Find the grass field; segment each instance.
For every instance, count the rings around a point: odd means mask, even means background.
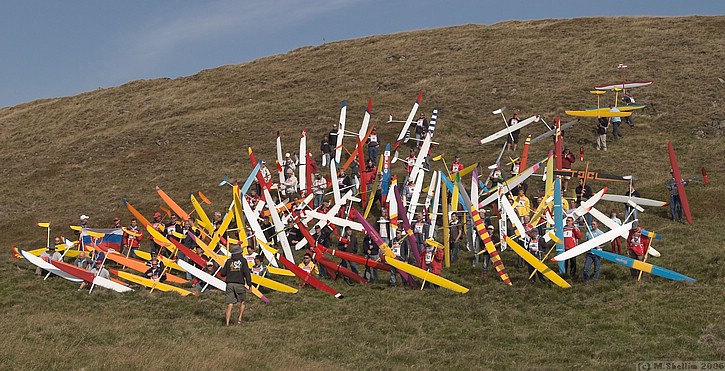
[[[349,369],[489,369],[634,368],[642,360],[725,360],[725,288],[721,208],[724,163],[725,92],[725,17],[686,17],[682,18],[591,18],[500,23],[492,26],[472,25],[371,37],[303,48],[244,64],[219,67],[187,77],[132,82],[71,97],[40,100],[0,109],[0,190],[0,304],[3,309],[0,369],[170,369],[174,368]],[[514,286],[505,286],[495,275],[486,280],[469,263],[470,253],[443,275],[471,289],[465,296],[444,290],[387,289],[386,285],[350,286],[340,282],[329,283],[347,296],[341,301],[308,288],[296,295],[269,293],[270,305],[251,299],[243,327],[223,328],[223,295],[212,291],[196,298],[138,290],[125,296],[98,289],[89,295],[63,279],[36,279],[28,263],[10,258],[10,246],[31,249],[45,245],[45,231],[34,224],[40,221],[52,222],[53,234],[69,235],[80,214],[90,214],[92,226],[106,227],[117,214],[126,222],[131,217],[120,202],[126,198],[147,215],[162,203],[153,190],[157,184],[188,209],[187,193],[202,190],[214,203],[206,211],[223,210],[230,200],[228,188],[215,186],[225,174],[243,180],[251,169],[245,150],[250,144],[259,158],[274,159],[274,134],[281,129],[285,151],[297,151],[299,132],[306,126],[313,154],[322,136],[338,118],[341,100],[348,99],[348,128],[357,132],[368,98],[373,98],[373,120],[384,142],[394,141],[400,126],[386,123],[389,114],[404,120],[419,91],[423,91],[422,112],[440,111],[433,156],[444,152],[448,164],[457,153],[465,163],[493,164],[502,143],[481,147],[476,141],[501,128],[501,118],[490,112],[505,105],[507,117],[516,109],[524,117],[541,113],[549,123],[565,110],[592,107],[597,101],[588,91],[595,85],[620,82],[617,63],[626,63],[628,81],[655,80],[652,86],[634,91],[637,101],[651,105],[636,115],[636,128],[622,127],[624,138],[605,152],[595,150],[594,120],[583,120],[566,133],[566,143],[576,154],[582,145],[591,169],[618,175],[635,175],[641,197],[667,200],[667,140],[673,141],[684,176],[695,177],[706,166],[710,184],[693,183],[686,188],[696,225],[672,223],[665,209],[648,209],[641,216],[643,226],[666,236],[654,245],[663,255],[648,261],[698,279],[688,285],[655,278],[632,283],[626,268],[605,262],[599,283],[576,282],[570,290],[528,283],[511,250],[502,254]],[[530,162],[545,156],[552,143],[545,141],[531,147]],[[609,184],[611,193],[623,194],[626,184],[594,182],[594,190]],[[524,129],[522,136],[544,132],[542,125]],[[620,206],[603,203],[602,211]]]

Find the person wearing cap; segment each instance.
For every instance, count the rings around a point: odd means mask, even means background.
[[[116,216],[117,217],[114,217],[112,225],[111,224],[110,228],[120,228],[122,227],[120,217]]]
[[[507,137],[507,150],[511,150],[513,146],[513,151],[516,151],[518,146],[520,133],[520,129],[516,129],[518,130],[511,131]],[[514,112],[513,116],[509,119],[508,124],[508,128],[516,124],[520,121],[519,116],[519,112]]]
[[[585,256],[584,270],[583,275],[583,280],[587,282],[590,278],[594,280],[598,280],[600,275],[601,259],[600,255],[596,255],[590,251],[588,251]],[[586,234],[586,239],[589,240],[596,238],[604,233],[598,227],[597,221],[591,221],[591,229]],[[597,245],[594,249],[601,251],[602,249],[602,245]],[[594,268],[593,275],[590,275],[590,269],[593,264]]]
[[[246,303],[247,287],[252,284],[251,276],[248,264],[242,255],[244,250],[238,245],[234,245],[231,249],[231,256],[220,271],[220,275],[225,278],[226,284],[226,295],[225,302],[227,305],[225,316],[226,326],[229,326],[230,319],[234,304],[240,303],[240,310],[237,323],[241,325]]]
[[[539,235],[538,229],[530,224],[525,225],[526,231],[526,235],[523,239],[524,244],[524,248],[538,259],[542,260],[543,251],[547,248],[546,243],[543,237]],[[545,282],[543,273],[538,270],[536,275],[531,276],[535,269],[534,267],[527,262],[527,270],[532,282],[536,282],[538,277],[540,281]]]
[[[80,225],[81,229],[79,230],[74,230],[74,234],[80,238],[82,229],[89,228],[90,228],[88,221],[90,217],[84,214],[80,216]]]
[[[644,256],[647,252],[647,247],[648,249],[650,239],[646,236],[641,233],[642,227],[638,226],[639,227],[633,227],[629,232],[627,240],[627,245],[628,253],[629,257],[636,260],[643,261]],[[630,271],[631,277],[636,280],[638,277],[639,271],[631,267]]]
[[[50,263],[52,261],[62,261],[62,255],[56,251],[56,246],[53,244],[51,244],[46,251],[40,254],[40,258],[46,262]],[[35,274],[38,275],[46,275],[47,271],[44,270],[39,267],[36,267]]]

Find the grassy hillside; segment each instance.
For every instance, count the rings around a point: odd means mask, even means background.
[[[499,23],[491,26],[473,25],[371,37],[304,48],[247,63],[206,70],[189,77],[140,81],[70,97],[40,100],[0,110],[0,190],[0,271],[2,308],[9,308],[0,325],[5,332],[3,368],[99,368],[105,365],[135,369],[173,368],[180,362],[195,368],[254,366],[265,368],[425,368],[564,367],[622,368],[644,359],[725,359],[725,331],[720,198],[724,190],[720,174],[725,165],[725,146],[721,143],[725,120],[724,82],[725,17],[687,17],[683,18],[592,18]],[[228,189],[215,186],[225,174],[241,179],[251,170],[245,148],[253,146],[258,157],[273,160],[275,132],[281,129],[285,151],[297,151],[300,130],[307,127],[313,151],[339,115],[340,102],[347,98],[349,130],[358,130],[368,98],[373,98],[373,121],[384,142],[393,142],[401,126],[386,123],[389,114],[403,120],[419,91],[423,92],[422,112],[440,109],[436,138],[441,144],[432,154],[460,155],[466,164],[479,161],[486,166],[494,161],[501,145],[479,146],[477,140],[501,128],[501,118],[490,112],[505,105],[507,113],[540,114],[550,123],[565,110],[595,106],[596,98],[587,92],[595,85],[620,82],[617,63],[627,63],[627,81],[655,80],[652,86],[634,91],[637,100],[651,107],[636,114],[636,128],[622,127],[624,139],[605,152],[595,151],[594,120],[583,120],[567,133],[567,144],[575,153],[582,145],[593,170],[622,175],[635,174],[642,197],[666,199],[667,141],[672,139],[684,174],[695,177],[702,165],[709,169],[710,185],[693,184],[687,188],[696,226],[671,223],[665,210],[647,210],[642,216],[643,224],[667,237],[656,246],[664,256],[653,262],[699,279],[697,284],[685,285],[655,279],[638,284],[628,282],[625,269],[604,262],[604,280],[592,285],[577,284],[567,291],[529,285],[514,267],[515,256],[503,254],[515,285],[507,288],[495,279],[484,281],[465,262],[444,274],[473,289],[463,296],[441,291],[421,292],[331,284],[349,297],[343,303],[309,290],[294,297],[271,294],[272,304],[251,303],[249,322],[243,329],[220,329],[223,296],[213,293],[198,300],[138,292],[124,297],[99,291],[89,296],[56,279],[45,282],[34,279],[27,263],[9,258],[8,247],[32,248],[45,245],[45,233],[33,224],[46,220],[67,236],[81,213],[90,214],[92,226],[109,226],[114,215],[130,218],[120,202],[124,197],[148,215],[162,202],[152,189],[157,184],[181,203],[191,191],[204,191],[220,211],[229,200]],[[531,158],[542,158],[551,145],[544,141],[531,148]],[[89,351],[82,359],[66,364],[79,347]],[[535,136],[544,131],[541,125],[523,130]],[[609,184],[612,193],[623,193],[624,185]]]

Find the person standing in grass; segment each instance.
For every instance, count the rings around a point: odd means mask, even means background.
[[[425,134],[428,130],[428,122],[424,113],[421,113],[419,119],[417,120],[415,128],[414,127],[415,133],[416,142],[415,147],[416,145],[418,149],[422,146],[422,142],[425,136]],[[413,145],[410,146],[413,148]]]
[[[373,161],[373,163],[377,163],[379,148],[379,144],[380,146],[378,135],[376,129],[377,128],[373,128],[370,135],[367,140],[368,152],[368,159]]]
[[[488,280],[488,275],[491,264],[490,255],[488,251],[483,245],[480,253],[482,256],[482,264],[483,278]],[[492,225],[487,225],[486,230],[490,237],[491,241],[494,245],[496,250],[499,250],[500,242],[500,235],[497,233],[495,233],[495,227]],[[478,236],[474,241],[474,245],[484,244]],[[475,247],[474,251],[478,251],[479,249]]]
[[[220,271],[220,275],[225,278],[227,286],[226,289],[226,297],[225,302],[227,305],[225,317],[226,322],[226,326],[229,326],[230,319],[234,304],[239,303],[240,309],[237,324],[241,324],[245,307],[247,291],[247,287],[252,284],[250,272],[247,262],[242,256],[242,248],[238,245],[234,245],[231,249],[231,256],[226,262],[224,266]]]
[[[437,275],[440,275],[442,268],[442,262],[444,257],[444,253],[443,249],[437,247],[426,243],[421,253],[420,268],[427,271]],[[430,282],[426,280],[425,285],[426,288],[430,288],[431,286]],[[433,285],[434,288],[438,286]]]
[[[608,119],[604,117],[600,117],[598,120],[598,125],[596,130],[597,134],[597,150],[602,150],[607,151],[607,131],[609,123]]]
[[[579,228],[575,225],[573,217],[566,217],[566,224],[564,227],[564,244],[565,250],[569,250],[578,245],[579,241],[583,236]],[[566,260],[566,270],[569,274],[572,279],[577,277],[577,273],[576,256]]]
[[[628,251],[630,258],[638,260],[643,262],[644,256],[647,252],[647,248],[649,245],[649,238],[644,235],[642,235],[641,231],[642,227],[638,226],[630,230],[629,235],[627,241],[627,245]],[[630,271],[631,277],[636,280],[638,277],[638,270],[631,268]]]
[[[538,259],[541,260],[543,250],[546,249],[546,243],[543,237],[540,236],[538,229],[530,224],[526,224],[526,235],[524,238],[524,244],[527,251],[528,251]],[[531,282],[537,282],[537,276],[540,281],[544,282],[544,274],[538,270],[536,275],[532,275],[536,269],[530,264],[526,263],[529,276],[531,276]]]
[[[561,154],[562,158],[562,170],[571,171],[572,165],[576,160],[576,158],[573,153],[568,149],[570,148],[565,148]],[[571,180],[571,175],[565,175],[563,178],[563,185],[562,183],[563,192],[567,192],[570,178]]]
[[[531,212],[531,203],[529,199],[525,194],[525,190],[524,187],[519,187],[517,196],[513,197],[513,206],[517,212],[520,218],[526,217],[530,216]]]
[[[137,258],[135,253],[138,249],[143,238],[143,233],[140,228],[136,219],[131,219],[129,226],[125,229],[136,234],[134,235],[129,234],[124,231],[123,241],[124,245],[124,249],[128,249],[128,256],[132,258]]]
[[[620,236],[616,236],[611,242],[612,253],[620,254],[622,253],[621,244],[621,238]],[[612,210],[610,214],[610,219],[612,219],[616,224],[621,226],[622,225],[622,221],[621,220],[618,216],[618,212],[616,210]]]
[[[313,208],[316,209],[322,205],[325,191],[327,187],[327,180],[318,172],[316,172],[312,184],[312,189],[314,197],[313,202]]]
[[[330,145],[327,137],[324,137],[321,142],[320,149],[322,156],[322,165],[323,167],[327,167],[329,166],[331,157],[332,149],[331,145]]]
[[[620,125],[622,121],[621,117],[616,116],[610,118],[610,122],[612,125],[613,129],[612,138],[613,136],[613,141],[618,141],[619,138],[623,138],[620,131]],[[610,108],[610,112],[619,113],[620,111],[619,109],[612,104],[609,105]]]
[[[625,103],[625,105],[635,104],[635,100],[631,93],[625,93],[622,98],[621,97],[623,103]],[[633,114],[629,116],[624,118],[624,122],[628,123],[631,129],[632,128],[634,127],[634,121]]]
[[[626,220],[631,220],[638,219],[638,210],[629,204],[625,204]],[[640,193],[636,190],[633,183],[630,183],[629,188],[625,195],[629,197],[640,197]],[[637,227],[637,222],[633,222],[633,227]]]
[[[394,256],[393,260],[394,259],[405,262],[407,260],[408,250],[408,243],[407,236],[404,236],[402,229],[396,229],[396,235],[392,241],[391,250]],[[389,283],[389,287],[396,287],[396,274],[398,274],[397,269],[391,266]],[[401,282],[405,287],[405,282],[401,277]],[[392,258],[386,255],[385,259],[390,259]]]
[[[462,237],[462,227],[455,212],[451,213],[449,226],[450,232],[449,237],[450,255],[450,260],[452,264],[456,264],[458,261],[458,256],[460,248],[460,240]]]
[[[341,251],[346,252],[353,254],[357,254],[358,247],[357,242],[357,238],[353,235],[350,227],[345,227],[343,234],[340,238],[338,244],[337,249]],[[356,265],[351,261],[350,261],[341,258],[340,265],[351,270],[354,274],[359,274]],[[351,283],[349,279],[345,277],[344,282]]]
[[[380,251],[378,246],[374,242],[371,236],[364,230],[365,236],[363,239],[363,250],[365,254],[366,259],[374,261],[380,261]],[[378,281],[378,269],[367,266],[365,268],[364,276],[367,281],[377,283]]]
[[[517,149],[518,143],[519,143],[520,129],[516,129],[518,130],[511,131],[507,137],[507,150],[513,149],[514,153]],[[508,127],[515,125],[520,121],[518,112],[514,112],[513,117],[511,117],[508,123]]]
[[[673,221],[677,222],[681,222],[683,213],[682,209],[682,205],[677,186],[679,184],[687,185],[690,182],[687,180],[683,180],[680,184],[675,181],[673,170],[670,170],[671,178],[667,182],[666,186],[670,193],[670,204],[669,202],[671,216]]]
[[[601,263],[601,257],[590,251],[586,253],[585,260],[583,276],[583,281],[588,281],[590,277],[594,280],[598,280],[599,279]],[[591,230],[586,234],[587,240],[593,239],[603,234],[603,233],[598,227],[598,223],[595,221],[591,221]],[[590,269],[593,263],[594,269],[593,274],[594,275],[590,276]],[[597,245],[594,249],[602,251],[602,245]]]

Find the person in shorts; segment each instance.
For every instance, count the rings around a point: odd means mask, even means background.
[[[225,320],[227,327],[229,324],[231,315],[234,304],[240,303],[240,312],[238,318],[237,324],[241,324],[243,315],[245,308],[247,288],[252,282],[249,268],[246,259],[242,256],[243,250],[239,245],[234,245],[231,250],[231,257],[226,261],[224,266],[220,272],[220,276],[225,277],[226,283],[226,296],[225,303],[227,304]]]

